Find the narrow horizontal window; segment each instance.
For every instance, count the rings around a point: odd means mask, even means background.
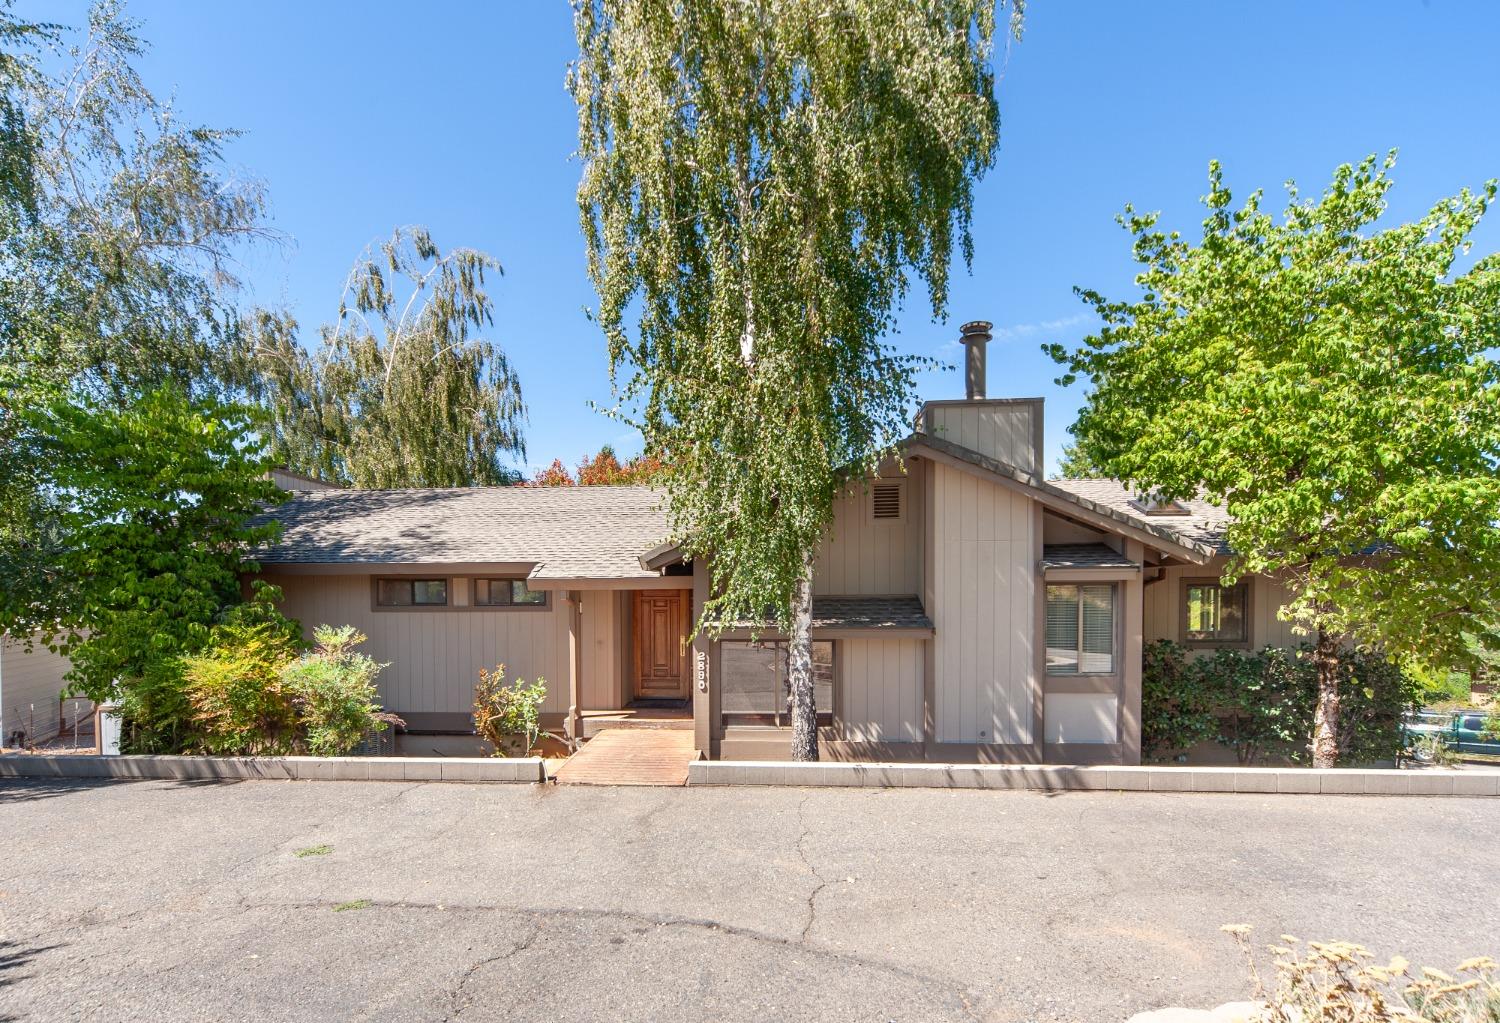
[[[382,607],[427,607],[447,605],[447,579],[378,579],[376,586],[376,605]]]
[[[473,605],[484,607],[531,606],[546,606],[548,591],[531,589],[524,579],[474,579]]]

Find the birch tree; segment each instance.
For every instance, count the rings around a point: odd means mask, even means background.
[[[1277,576],[1294,594],[1280,612],[1311,638],[1319,685],[1311,750],[1315,767],[1331,767],[1339,760],[1341,644],[1377,647],[1405,661],[1445,667],[1471,659],[1475,636],[1493,650],[1500,589],[1500,368],[1491,356],[1500,338],[1500,255],[1462,267],[1475,228],[1496,196],[1496,182],[1443,199],[1417,221],[1380,228],[1395,158],[1341,166],[1321,197],[1303,198],[1293,185],[1281,218],[1262,209],[1259,191],[1236,208],[1217,164],[1212,164],[1200,244],[1158,228],[1156,216],[1127,209],[1120,222],[1133,234],[1139,296],[1114,302],[1091,290],[1082,293],[1107,326],[1075,350],[1048,346],[1067,371],[1061,383],[1083,375],[1093,386],[1074,430],[1084,457],[1120,478],[1172,499],[1203,495],[1228,507],[1233,551],[1225,581],[1247,572]]]
[[[508,457],[524,457],[525,410],[518,377],[503,350],[477,333],[493,325],[492,302],[485,287],[486,275],[502,272],[495,259],[475,249],[440,250],[424,228],[402,228],[360,257],[347,280],[335,323],[322,328],[319,349],[311,354],[298,342],[296,322],[284,314],[257,311],[246,330],[237,376],[244,389],[267,410],[271,420],[270,455],[278,464],[331,481],[367,488],[499,485],[517,482],[519,473],[503,464]]]
[[[711,595],[697,628],[768,619],[789,635],[793,756],[817,759],[810,637],[812,565],[839,492],[870,473],[908,429],[920,359],[900,354],[887,342],[895,315],[914,283],[926,288],[934,318],[945,317],[954,248],[968,262],[974,185],[993,162],[999,133],[992,54],[996,28],[994,0],[573,0],[580,55],[568,78],[579,109],[582,222],[621,414],[641,427],[648,455],[658,459],[673,526],[686,552],[711,572]]]

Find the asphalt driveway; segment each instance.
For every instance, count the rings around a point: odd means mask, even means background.
[[[1490,912],[1500,874],[1500,800],[891,790],[636,789],[298,782],[220,784],[0,782],[0,1020],[913,1020],[1120,1020],[1134,1010],[1174,1003],[1209,1005],[1247,994],[1242,968],[1219,925],[1249,922],[1262,937],[1345,938],[1441,967],[1500,948],[1500,915]]]

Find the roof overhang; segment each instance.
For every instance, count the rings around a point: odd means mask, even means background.
[[[901,444],[908,455],[925,457],[1035,499],[1045,507],[1064,514],[1088,525],[1139,541],[1164,553],[1171,554],[1195,564],[1205,564],[1218,553],[1208,545],[1184,539],[1163,528],[1132,521],[1116,511],[1053,486],[1032,473],[1026,472],[999,460],[943,439],[924,434],[913,434]]]

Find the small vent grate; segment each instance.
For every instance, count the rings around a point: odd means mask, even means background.
[[[902,511],[902,485],[898,482],[876,482],[873,487],[873,518],[878,519],[900,519]]]

